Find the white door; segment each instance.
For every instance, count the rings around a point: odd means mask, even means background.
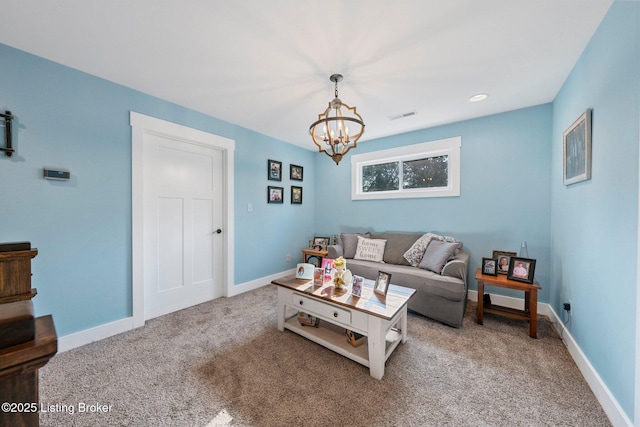
[[[147,133],[143,138],[144,250],[144,314],[145,320],[198,304],[223,295],[223,213],[224,154],[221,149],[174,137]]]

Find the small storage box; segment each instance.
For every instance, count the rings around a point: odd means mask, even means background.
[[[355,347],[357,347],[361,345],[365,342],[366,336],[356,333],[350,330],[346,330],[345,333],[347,340],[348,343]]]

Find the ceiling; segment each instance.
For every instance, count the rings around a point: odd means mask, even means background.
[[[328,77],[335,72],[345,75],[338,89],[343,102],[356,107],[367,125],[362,141],[516,109],[551,102],[614,0],[313,0],[134,0],[86,1],[2,0],[2,20],[0,42],[85,72],[305,148],[314,149],[307,129],[333,98],[334,88]],[[470,96],[487,92],[489,99],[471,104]],[[388,118],[414,111],[415,115],[396,120]]]

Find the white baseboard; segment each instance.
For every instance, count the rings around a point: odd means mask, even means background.
[[[568,330],[564,328],[564,323],[550,305],[545,303],[540,303],[538,306],[538,314],[547,316],[558,333],[563,339],[563,341],[574,361],[614,427],[633,427],[633,423],[628,417],[602,379],[589,361]],[[494,294],[490,294],[492,303],[503,306],[522,310],[524,307],[524,299],[510,297]],[[468,300],[477,301],[477,291],[468,290]]]
[[[133,329],[133,317],[129,317],[92,328],[81,331],[60,337],[58,340],[58,352],[62,352],[88,344],[92,342],[104,339]]]
[[[58,338],[58,352],[63,352],[128,331],[134,329],[134,317],[129,317],[92,328],[67,335]],[[230,297],[262,287],[271,283],[271,281],[281,277],[295,273],[295,268],[258,279],[231,287],[227,296]]]

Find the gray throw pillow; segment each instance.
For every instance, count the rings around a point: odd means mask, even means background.
[[[432,239],[428,245],[418,268],[420,268],[432,271],[436,273],[441,274],[444,265],[448,262],[449,258],[455,254],[457,250],[461,248],[462,244],[458,242],[456,243],[442,241],[440,240]]]
[[[357,247],[358,241],[357,237],[358,235],[369,238],[371,237],[371,232],[365,233],[357,233],[347,234],[345,233],[341,234],[341,239],[343,251],[343,257],[349,259],[353,259],[355,255]]]
[[[404,257],[405,252],[410,249],[420,236],[419,234],[412,233],[390,232],[388,233],[372,234],[371,238],[376,239],[382,239],[387,240],[385,248],[383,261],[386,263],[398,265],[411,265]],[[416,264],[416,266],[419,262],[419,259]]]

